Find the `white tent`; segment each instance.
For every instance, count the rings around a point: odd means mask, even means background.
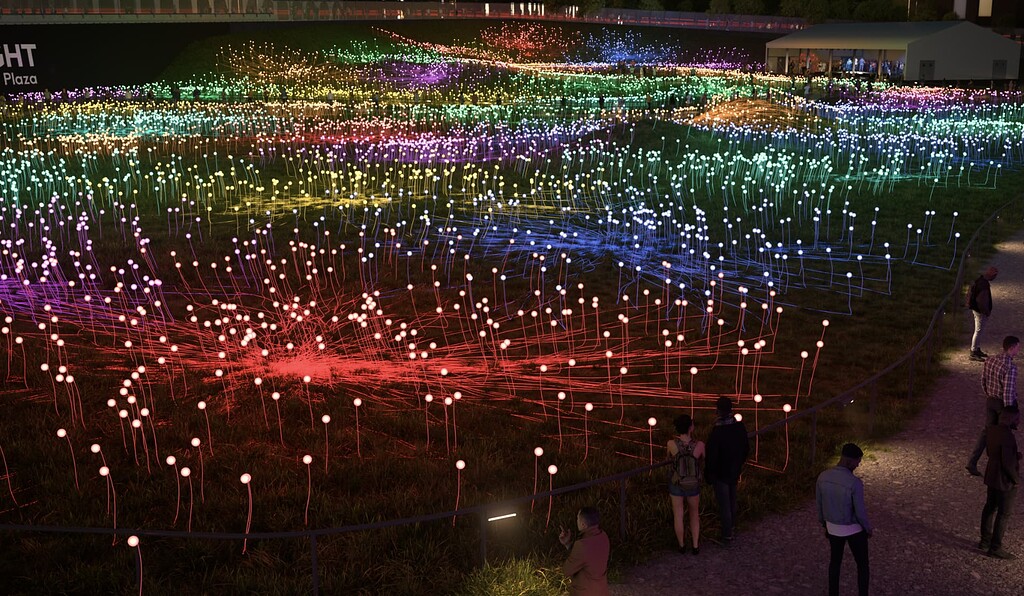
[[[966,21],[945,21],[939,22],[883,23],[842,23],[817,25],[766,43],[766,64],[769,72],[792,74],[837,73],[869,73],[912,81],[977,80],[998,80],[1017,79],[1021,56],[1021,45],[993,32]]]

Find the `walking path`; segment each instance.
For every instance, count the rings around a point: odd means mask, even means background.
[[[1010,521],[1003,547],[1021,557],[1017,562],[992,559],[975,549],[985,492],[983,480],[968,475],[963,466],[981,430],[983,401],[980,388],[981,364],[968,360],[969,341],[968,327],[973,331],[973,319],[965,313],[962,320],[961,347],[941,362],[946,374],[933,387],[921,412],[901,433],[868,451],[856,473],[864,479],[868,514],[876,530],[869,544],[872,595],[1018,595],[1024,593],[1024,521],[1019,513]],[[705,540],[699,556],[665,553],[632,570],[610,591],[614,596],[678,595],[827,595],[828,546],[811,501],[788,514],[769,517],[751,526],[741,526],[735,544],[725,549]],[[994,311],[981,342],[986,353],[997,354],[1004,335],[1024,336],[1024,233],[998,246],[991,263],[1001,270],[993,285]],[[855,564],[847,550],[843,565],[842,594],[856,594]],[[983,267],[975,262],[964,276],[973,281]],[[664,531],[671,535],[671,520],[666,519]],[[714,504],[704,504],[705,509],[715,510]]]

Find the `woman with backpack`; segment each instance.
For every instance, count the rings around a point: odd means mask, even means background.
[[[680,554],[687,554],[684,518],[688,511],[692,543],[692,553],[696,555],[700,553],[699,540],[700,529],[699,506],[701,487],[701,472],[705,451],[704,443],[693,438],[694,423],[690,415],[682,414],[673,421],[677,435],[667,443],[669,459],[673,462],[669,480],[669,491],[673,512],[673,524]]]

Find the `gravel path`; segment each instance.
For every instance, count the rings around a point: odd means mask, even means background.
[[[901,433],[868,452],[857,472],[865,481],[867,511],[876,529],[870,542],[871,592],[876,595],[1024,595],[1024,522],[1019,511],[1010,521],[1003,547],[1021,557],[1018,561],[995,560],[975,550],[981,509],[985,499],[984,483],[964,470],[965,462],[981,428],[983,400],[980,396],[980,364],[967,359],[973,320],[968,313],[961,317],[963,348],[945,356],[945,376],[934,386],[920,414]],[[791,513],[770,517],[750,526],[742,527],[735,545],[724,549],[705,539],[699,556],[664,553],[627,572],[623,582],[612,587],[614,596],[671,595],[702,595],[827,594],[828,546],[811,501]],[[992,283],[995,309],[982,341],[982,348],[990,354],[998,353],[1001,339],[1008,334],[1024,335],[1024,233],[1001,245],[991,263],[1000,269],[999,277]],[[847,550],[843,565],[842,594],[856,594],[855,564]],[[966,277],[973,280],[983,268],[975,264]],[[665,532],[671,534],[670,520],[666,520]]]

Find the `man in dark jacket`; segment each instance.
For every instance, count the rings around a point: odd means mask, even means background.
[[[727,543],[734,538],[734,526],[737,514],[737,483],[743,466],[747,458],[749,449],[747,432],[742,422],[737,420],[732,410],[732,404],[729,397],[719,397],[716,407],[718,417],[707,441],[706,450],[705,479],[713,486],[719,510],[723,538]]]
[[[973,313],[975,324],[971,347],[970,359],[976,361],[982,361],[989,356],[980,349],[980,337],[991,314],[993,305],[990,282],[996,278],[999,270],[995,267],[989,267],[971,286],[968,298],[968,304]]]
[[[1020,414],[1017,404],[1003,409],[999,416],[999,425],[989,426],[987,440],[987,451],[988,459],[984,479],[987,486],[987,498],[981,515],[981,538],[978,545],[979,549],[986,550],[990,556],[1002,559],[1015,559],[1014,555],[1002,548],[1002,540],[1016,495],[1019,479],[1019,461],[1020,457],[1013,432],[1019,424]]]

